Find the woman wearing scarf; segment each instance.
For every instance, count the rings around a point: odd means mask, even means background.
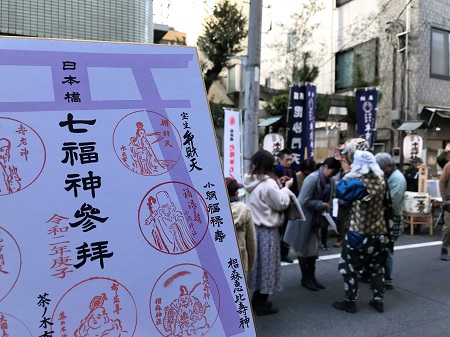
[[[302,221],[298,220],[289,221],[284,238],[284,241],[296,250],[302,275],[301,285],[309,290],[316,291],[326,288],[321,283],[316,280],[315,273],[316,256],[318,255],[319,240],[318,235],[321,221],[326,221],[321,214],[324,212],[329,212],[331,208],[331,201],[334,194],[335,185],[332,177],[340,171],[340,162],[332,157],[325,160],[318,170],[308,175],[304,181],[298,199],[304,213],[306,220]]]
[[[356,313],[356,306],[355,302],[358,296],[358,276],[364,268],[370,273],[373,297],[369,304],[379,312],[384,312],[383,298],[384,294],[384,266],[386,255],[386,246],[388,242],[388,233],[384,213],[385,208],[386,184],[383,171],[379,167],[373,154],[367,151],[356,150],[350,172],[338,182],[336,194],[346,205],[350,205],[350,211],[347,226],[348,230],[345,236],[338,268],[344,279],[345,300],[340,302],[336,301],[332,305],[337,309],[352,313]]]

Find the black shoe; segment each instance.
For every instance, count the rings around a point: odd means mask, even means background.
[[[384,289],[387,290],[391,290],[395,287],[393,287],[393,283],[392,279],[388,280],[390,279],[385,279],[384,285]]]
[[[374,309],[375,307],[375,310],[381,313],[385,312],[384,311],[384,306],[383,302],[372,300],[370,300],[369,303]]]
[[[328,244],[321,244],[319,248],[321,250],[325,250],[325,251],[329,249],[327,245]]]
[[[318,291],[319,289],[313,281],[309,278],[305,279],[306,278],[302,278],[301,285],[306,288],[312,291]]]
[[[275,314],[279,312],[279,310],[271,305],[269,307],[268,302],[266,305],[257,309],[256,310],[256,314],[257,316],[261,316]]]
[[[441,254],[440,259],[446,261],[450,260],[449,259],[448,253],[447,249],[443,248],[441,250]]]
[[[356,306],[355,302],[345,301],[340,302],[336,301],[331,305],[336,309],[351,313],[355,313],[356,311]]]
[[[294,262],[293,259],[292,259],[288,256],[283,256],[282,258],[281,256],[281,261],[289,263],[293,263]]]
[[[314,285],[319,289],[325,289],[325,286],[318,281],[314,278],[313,281]]]

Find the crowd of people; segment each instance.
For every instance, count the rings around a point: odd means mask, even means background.
[[[411,168],[403,173],[397,167],[391,155],[385,152],[374,154],[369,151],[369,145],[364,139],[356,138],[343,143],[334,157],[327,158],[319,164],[310,158],[300,163],[300,168],[296,173],[292,168],[293,153],[287,149],[280,151],[277,158],[269,152],[261,149],[251,157],[250,171],[244,175],[242,185],[232,178],[226,178],[233,216],[237,232],[238,242],[249,287],[252,291],[252,309],[257,316],[274,314],[279,311],[268,298],[276,291],[282,291],[281,274],[281,261],[292,263],[291,255],[297,255],[301,273],[301,286],[311,291],[319,291],[326,287],[316,279],[316,261],[320,249],[327,249],[328,217],[323,215],[331,215],[333,206],[338,209],[334,212],[337,232],[335,247],[341,247],[341,255],[338,265],[338,271],[343,277],[344,299],[331,304],[334,308],[352,313],[356,312],[356,302],[358,295],[358,282],[371,282],[372,298],[369,303],[377,312],[384,312],[383,300],[385,291],[393,287],[394,245],[401,232],[403,209],[403,198],[407,190],[417,191],[418,169],[424,162],[419,158],[411,161]],[[442,237],[441,260],[447,260],[450,247],[450,164],[446,157],[450,150],[450,142],[437,160],[443,169],[440,179],[440,191],[444,202],[445,216]],[[296,196],[305,218],[289,220],[285,213],[289,207],[292,193]],[[245,203],[239,200],[237,191],[245,188]]]

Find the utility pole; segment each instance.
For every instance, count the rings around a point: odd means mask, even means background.
[[[405,0],[407,1],[406,8],[406,25],[405,48],[405,55],[404,53],[405,61],[405,72],[404,89],[405,95],[404,99],[405,99],[404,103],[405,115],[405,121],[409,120],[409,115],[410,111],[409,106],[410,102],[409,101],[409,44],[410,22],[410,16],[411,0]]]
[[[248,35],[248,56],[246,70],[245,102],[244,121],[244,142],[243,146],[244,172],[249,172],[250,160],[253,155],[258,149],[258,123],[259,101],[260,77],[261,42],[262,11],[263,7],[262,0],[250,0],[249,26]]]

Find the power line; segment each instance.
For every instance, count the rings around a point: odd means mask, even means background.
[[[403,9],[398,16],[396,20],[399,20],[400,17],[412,1],[413,0],[409,0],[409,1]]]

